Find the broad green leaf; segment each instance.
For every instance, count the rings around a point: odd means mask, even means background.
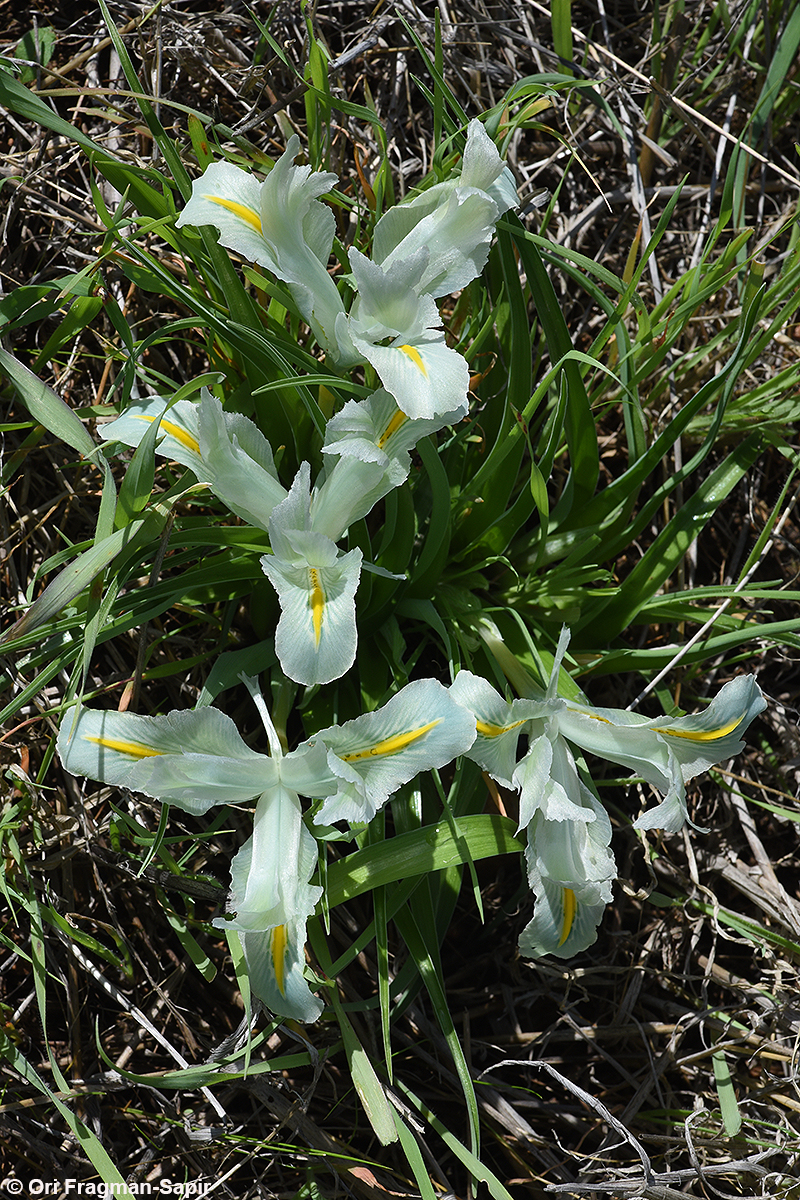
[[[193,148],[202,172],[214,161],[206,135],[203,123],[196,114],[191,114],[188,119],[188,129]]]
[[[218,973],[215,965],[190,931],[188,921],[172,908],[161,889],[156,889],[161,901],[161,908],[180,942],[187,956],[192,962],[198,971],[207,982],[212,982]]]
[[[331,908],[377,886],[397,882],[409,877],[447,868],[454,864],[469,861],[465,853],[474,861],[503,854],[523,852],[525,844],[516,838],[514,821],[496,814],[482,814],[458,818],[458,838],[454,837],[446,821],[402,834],[378,845],[371,845],[328,866],[328,901]]]
[[[44,25],[30,30],[21,38],[14,51],[14,58],[29,60],[44,66],[48,64],[52,57],[56,41],[56,31],[52,26]],[[28,83],[35,79],[37,73],[35,69],[25,65],[20,72],[20,82]]]
[[[218,656],[207,678],[198,698],[196,708],[209,706],[224,691],[239,684],[243,674],[257,676],[277,663],[274,647],[274,638],[271,637],[255,645],[236,651],[228,651]]]
[[[32,416],[54,435],[84,456],[90,457],[98,447],[78,416],[60,397],[17,359],[0,347],[0,365],[15,387]]]
[[[386,1098],[385,1092],[373,1068],[369,1058],[341,1004],[336,989],[332,989],[330,995],[339,1026],[352,1080],[371,1126],[380,1143],[385,1146],[397,1140],[398,1134],[394,1124],[392,1107]]]
[[[54,285],[21,285],[0,299],[0,327],[8,324],[15,328],[22,327],[31,323],[44,320],[57,310],[59,303],[57,298],[58,290]]]
[[[135,449],[119,490],[119,511],[117,515],[117,523],[122,526],[129,523],[137,517],[145,507],[152,494],[155,477],[155,453],[160,431],[160,423],[154,419],[147,427],[140,443]]]
[[[725,1132],[728,1137],[736,1137],[741,1130],[742,1122],[742,1116],[738,1106],[733,1082],[725,1054],[723,1050],[715,1050],[712,1054],[715,1082]]]
[[[50,905],[42,905],[39,910],[42,918],[59,931],[67,938],[88,949],[95,955],[119,970],[132,980],[133,976],[132,960],[122,935],[109,923],[96,922],[109,936],[116,945],[116,949],[111,950],[90,934],[86,933],[77,926],[75,914],[69,922]]]
[[[30,608],[4,635],[0,643],[14,640],[39,628],[57,614],[74,599],[122,552],[147,545],[159,535],[168,518],[168,512],[161,504],[152,508],[144,520],[127,526],[102,540],[85,552],[50,583]]]
[[[102,1045],[98,1041],[97,1049],[104,1062],[131,1083],[165,1090],[190,1092],[217,1084],[229,1086],[231,1082],[256,1076],[297,1070],[310,1064],[310,1055],[306,1052],[284,1055],[261,1062],[249,1063],[247,1059],[252,1050],[265,1039],[262,1033],[248,1040],[243,1070],[241,1051],[234,1057],[205,1064],[193,1065],[177,1070],[165,1070],[144,1074],[130,1072],[119,1066],[106,1053]],[[274,1024],[266,1030],[269,1036],[274,1029]]]
[[[572,14],[570,0],[553,0],[551,7],[551,20],[554,48],[564,72],[570,75],[574,73],[571,65],[573,54],[572,23]]]

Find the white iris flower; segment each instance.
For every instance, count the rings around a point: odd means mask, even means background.
[[[305,745],[285,756],[262,702],[259,706],[267,725],[271,757],[253,751],[243,742],[232,720],[214,707],[153,717],[80,709],[76,720],[69,711],[59,729],[58,750],[66,770],[136,791],[199,816],[218,804],[238,804],[257,798],[254,832],[233,860],[230,904],[235,919],[214,922],[237,932],[241,938],[253,993],[277,1013],[303,1021],[317,1020],[323,1004],[313,996],[304,977],[305,925],[322,892],[308,882],[317,862],[314,839],[303,824],[298,794],[321,794],[335,786],[328,773],[324,748]]]
[[[351,357],[335,340],[336,317],[344,310],[337,288],[327,269],[335,232],[334,212],[318,200],[335,186],[338,177],[329,172],[312,172],[310,167],[293,164],[300,150],[299,138],[294,134],[264,182],[260,184],[249,172],[224,162],[213,163],[193,185],[192,196],[177,221],[177,227],[211,225],[218,230],[221,244],[249,261],[260,264],[289,285],[289,290],[320,345],[339,360]]]
[[[304,977],[306,924],[323,892],[310,882],[317,862],[316,841],[303,822],[300,797],[325,798],[317,822],[368,821],[397,788],[421,771],[443,766],[470,747],[475,736],[474,720],[434,679],[410,683],[379,709],[338,726],[328,727],[286,755],[254,681],[245,678],[267,731],[270,755],[259,754],[244,743],[231,719],[213,707],[152,717],[82,708],[65,714],[56,745],[66,771],[136,791],[199,816],[214,806],[256,800],[253,832],[232,861],[229,916],[214,923],[239,935],[253,993],[277,1014],[308,1022],[318,1019],[323,1004],[312,994]]]
[[[503,786],[514,788],[519,793],[519,829],[527,831],[528,880],[536,898],[533,918],[520,937],[520,951],[533,958],[548,953],[567,958],[595,942],[598,924],[611,897],[611,883],[617,873],[610,848],[611,826],[604,809],[581,780],[571,750],[559,731],[559,719],[565,702],[554,694],[566,642],[560,645],[547,693],[541,699],[525,698],[507,701],[484,679],[461,670],[449,691],[474,717],[477,737],[467,754]],[[518,748],[521,737],[527,738],[527,749],[520,759]]]
[[[186,400],[172,404],[161,396],[131,403],[122,415],[102,428],[109,442],[115,440],[132,447],[138,446],[150,424],[160,421],[157,453],[186,467],[238,516],[250,524],[266,530],[271,512],[288,494],[279,482],[270,445],[253,422],[242,414],[225,412],[219,400],[203,387],[199,404]]]
[[[726,684],[704,713],[678,718],[646,718],[623,710],[596,708],[557,696],[559,672],[570,638],[566,628],[561,634],[548,687],[544,695],[525,683],[525,675],[494,629],[481,631],[498,662],[528,698],[507,702],[487,682],[467,672],[459,672],[450,692],[475,715],[477,737],[468,754],[499,783],[517,789],[520,799],[520,829],[528,830],[527,871],[536,899],[533,920],[523,932],[519,948],[530,957],[550,953],[566,958],[592,944],[605,906],[610,900],[615,869],[610,847],[611,827],[604,809],[581,778],[571,749],[572,745],[634,771],[664,795],[664,800],[636,820],[636,828],[678,831],[686,819],[685,784],[696,775],[742,751],[744,731],[766,703],[753,676],[740,677]],[[527,750],[517,762],[518,738],[527,736]]]
[[[296,682],[309,685],[329,682],[343,675],[354,663],[357,643],[355,595],[360,579],[363,552],[357,548],[346,553],[340,552],[331,538],[313,528],[311,508],[310,467],[303,463],[285,500],[273,510],[269,523],[270,538],[273,554],[261,557],[262,568],[278,594],[282,613],[275,633],[275,647],[284,673]]]
[[[334,213],[318,199],[334,187],[336,176],[294,164],[300,141],[295,135],[262,184],[243,169],[224,163],[212,164],[193,185],[192,195],[176,224],[215,226],[224,246],[267,268],[287,284],[299,310],[322,346],[341,368],[369,361],[400,408],[412,418],[432,418],[442,413],[467,412],[469,373],[465,359],[446,345],[435,298],[461,288],[477,276],[485,264],[497,218],[517,201],[514,180],[480,122],[469,124],[461,174],[386,212],[376,227],[372,262],[353,248],[348,254],[358,294],[349,316],[327,267],[335,230]]]
[[[345,328],[359,355],[373,366],[386,390],[393,395],[399,407],[411,417],[431,419],[441,413],[457,411],[463,417],[468,407],[469,369],[465,359],[456,351],[447,346],[437,306],[433,296],[418,291],[428,258],[424,250],[384,268],[352,249],[348,255],[359,290],[349,318],[340,318],[337,326],[343,337]]]
[[[411,200],[395,205],[384,214],[376,225],[373,246],[373,260],[385,270],[423,250],[426,260],[416,290],[439,297],[462,288],[479,275],[486,262],[497,218],[518,202],[514,178],[480,122],[474,119],[469,125],[460,175],[421,192]]]

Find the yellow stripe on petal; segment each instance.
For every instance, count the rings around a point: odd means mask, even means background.
[[[526,723],[524,719],[504,726],[476,720],[477,733],[483,736],[491,738],[496,737],[521,726]]]
[[[718,729],[706,730],[680,730],[672,728],[655,728],[654,732],[667,736],[677,737],[698,742],[710,742],[724,737],[737,728],[743,719],[744,713],[730,723]]]
[[[378,448],[382,449],[385,444],[393,435],[408,419],[406,414],[399,408],[390,421],[377,443]]]
[[[577,899],[573,890],[565,887],[563,890],[563,895],[564,913],[561,937],[558,946],[562,946],[566,941],[571,931],[577,911]]]
[[[324,610],[326,599],[321,583],[320,575],[317,569],[309,568],[310,596],[309,601],[312,612],[312,618],[315,640],[315,646],[318,647],[320,642]]]
[[[614,722],[593,712],[573,709],[568,706],[566,710],[577,715],[583,716],[602,723],[613,725]]]
[[[139,759],[152,756],[159,756],[164,753],[138,743],[114,739],[108,739],[100,737],[84,736],[85,740],[120,753]]]
[[[270,948],[276,981],[281,994],[285,996],[285,956],[287,945],[287,932],[285,924],[273,928]]]
[[[385,739],[366,749],[348,754],[340,755],[344,762],[349,762],[359,761],[373,757],[397,753],[403,750],[423,736],[433,728],[440,723],[441,719],[437,719],[417,729]]]
[[[421,356],[417,349],[407,344],[398,347],[400,351],[407,355],[422,373],[425,378],[429,376]]]
[[[222,197],[204,194],[203,198],[211,202],[219,205],[234,215],[248,224],[260,234],[262,234],[262,224],[259,214],[250,208],[235,201]]]
[[[710,742],[725,737],[738,727],[744,718],[745,714],[741,714],[728,724],[719,728],[710,730],[688,730],[647,726],[647,730],[666,736],[675,737],[698,742]],[[614,722],[595,713],[568,708],[569,711],[596,721],[614,726]],[[642,727],[634,726],[618,726],[623,729],[636,729]]]
[[[160,425],[160,429],[165,433],[172,437],[185,447],[194,453],[200,455],[200,449],[199,442],[194,437],[181,427],[174,423],[168,420],[162,419]],[[144,415],[136,414],[135,419],[142,420],[148,423],[152,423],[156,418]]]

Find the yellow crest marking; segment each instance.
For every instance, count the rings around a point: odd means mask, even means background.
[[[83,739],[120,753],[125,754],[137,759],[153,756],[159,756],[164,753],[138,743],[114,739],[108,739],[100,737],[87,736]]]
[[[429,376],[421,356],[416,348],[406,344],[398,347],[400,351],[407,355],[422,373],[425,378]]]
[[[575,917],[577,909],[577,900],[573,890],[565,887],[563,890],[564,912],[562,931],[558,946],[562,946],[566,941],[570,933]]]
[[[392,754],[401,751],[424,735],[433,728],[440,723],[441,719],[437,719],[417,729],[403,734],[394,735],[366,749],[341,756],[344,762],[352,762],[359,761],[373,757]]]
[[[160,425],[160,429],[183,445],[194,453],[200,455],[200,449],[199,442],[192,435],[176,424],[168,420],[162,419]],[[148,423],[152,423],[156,418],[144,415],[136,415],[135,419],[143,420]]]
[[[709,742],[724,737],[735,729],[742,721],[744,713],[730,723],[718,729],[705,731],[704,730],[694,731],[679,730],[668,728],[655,728],[654,731],[665,736],[676,737],[699,742]]]
[[[582,711],[571,708],[567,705],[567,711],[599,722],[613,725],[614,723],[608,719],[601,716],[595,713]],[[629,728],[628,726],[624,726],[624,728]]]
[[[681,738],[698,742],[710,742],[726,736],[738,727],[743,719],[743,713],[728,724],[718,729],[710,730],[680,730],[671,728],[649,727],[650,731],[666,736]],[[577,712],[573,709],[567,710],[596,721],[613,725],[613,722],[596,714],[588,712]],[[643,726],[625,725],[618,728],[625,729],[639,729]]]
[[[390,421],[377,443],[378,448],[382,449],[385,444],[393,435],[408,419],[406,414],[399,408]]]
[[[260,217],[255,211],[239,203],[226,198],[213,195],[204,194],[203,198],[217,204],[248,224],[260,234],[262,234],[262,225]]]
[[[497,737],[526,723],[524,719],[504,726],[476,720],[476,726],[478,734],[489,738]]]
[[[285,924],[273,928],[270,948],[277,985],[282,995],[285,995],[285,956],[287,945],[287,933]]]
[[[319,571],[309,567],[310,593],[309,601],[312,612],[312,618],[315,640],[315,646],[318,647],[320,642],[324,610],[326,599],[321,583]]]

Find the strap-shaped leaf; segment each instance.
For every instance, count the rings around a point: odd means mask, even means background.
[[[466,862],[465,849],[473,861],[510,853],[521,853],[524,849],[524,840],[516,838],[514,822],[497,814],[482,814],[458,818],[458,837],[454,837],[446,821],[411,831],[375,845],[371,845],[329,865],[328,870],[328,903],[331,908],[378,886],[443,869],[453,864]]]
[[[0,365],[13,384],[31,415],[54,435],[84,456],[91,456],[96,449],[96,444],[76,413],[50,388],[9,352],[0,348]]]
[[[148,544],[159,536],[167,520],[168,510],[161,505],[155,505],[141,522],[131,524],[105,538],[80,555],[54,579],[26,613],[5,633],[0,643],[28,634],[51,619],[73,600],[123,551]]]

